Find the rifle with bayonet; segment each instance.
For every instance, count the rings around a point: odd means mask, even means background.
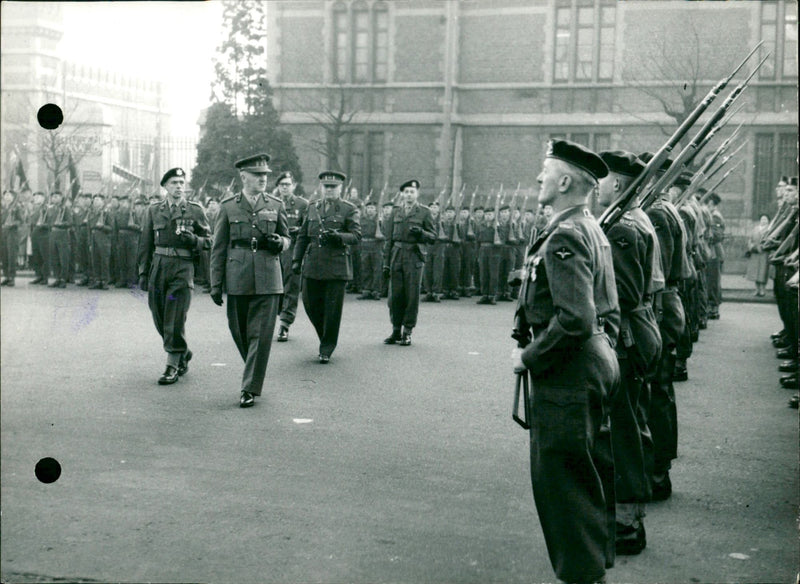
[[[478,191],[478,186],[477,184],[471,195],[469,206],[469,216],[467,220],[467,235],[466,233],[468,239],[474,239],[475,235],[474,227],[473,222],[473,217],[475,198]]]
[[[494,216],[494,223],[493,230],[494,228],[493,245],[502,245],[503,242],[501,241],[498,230],[499,218],[499,210],[501,203],[501,199],[503,192],[503,185],[501,182],[497,195],[495,199]]]
[[[719,81],[681,124],[647,164],[643,172],[635,179],[631,183],[621,196],[610,205],[601,216],[599,220],[601,226],[605,232],[626,212],[635,204],[640,188],[648,183],[653,176],[657,173],[674,148],[734,77],[762,45],[762,40],[728,76]]]
[[[515,244],[518,242],[517,231],[517,227],[513,221],[513,214],[514,206],[518,197],[521,185],[521,183],[519,183],[513,194],[510,201],[509,206],[510,217],[509,220],[509,233],[507,242],[510,244]]]
[[[454,207],[455,213],[453,221],[453,231],[451,241],[455,243],[461,243],[461,237],[459,234],[458,224],[458,220],[463,201],[464,195],[465,184],[463,182],[461,188],[456,198],[456,202]]]
[[[381,190],[379,197],[377,211],[376,229],[375,236],[376,240],[384,240],[385,236],[382,231],[381,226],[383,210],[383,206],[388,186],[388,182],[386,182]]]

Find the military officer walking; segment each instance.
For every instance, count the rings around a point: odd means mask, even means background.
[[[255,397],[261,395],[270,353],[272,339],[284,287],[281,266],[281,252],[290,245],[289,229],[284,203],[276,197],[266,194],[269,154],[259,154],[235,162],[242,182],[242,192],[221,201],[215,224],[210,263],[211,285],[211,298],[218,306],[223,304],[222,293],[224,285],[228,300],[227,311],[228,325],[235,343],[245,363],[240,396],[240,408],[254,405]]]
[[[384,245],[383,262],[384,276],[390,278],[389,293],[389,310],[392,327],[392,334],[384,340],[385,344],[411,345],[412,330],[416,325],[419,307],[421,280],[426,258],[425,244],[432,243],[438,238],[430,210],[417,202],[420,185],[419,180],[413,179],[401,184],[401,204],[394,209],[385,233],[386,240]]]
[[[185,172],[180,168],[172,168],[165,173],[160,183],[167,193],[162,202],[151,204],[145,211],[138,251],[139,286],[143,290],[148,290],[148,303],[157,330],[163,340],[163,346],[167,356],[166,370],[157,382],[162,385],[172,384],[188,371],[188,363],[192,356],[185,338],[185,324],[194,285],[194,255],[210,245],[208,223],[202,207],[198,203],[187,201],[184,196]]]
[[[585,205],[587,196],[609,170],[596,154],[570,141],[551,140],[538,181],[540,185],[539,202],[553,205],[555,215],[530,249],[525,266],[517,309],[516,337],[524,348],[515,350],[514,372],[531,375],[533,400],[530,410],[530,452],[533,495],[552,565],[558,578],[566,582],[597,582],[614,563],[613,480],[607,401],[619,384],[619,371],[611,340],[618,335],[619,311],[610,246],[598,224]]]
[[[327,364],[337,345],[346,283],[353,279],[353,262],[350,249],[360,241],[361,233],[358,208],[352,203],[341,198],[342,186],[346,177],[338,171],[324,171],[319,176],[323,192],[323,199],[317,201],[309,206],[298,233],[292,268],[295,273],[303,275],[302,292],[304,308],[319,337],[319,362]]]
[[[284,202],[291,242],[281,253],[281,260],[283,283],[283,294],[280,311],[280,326],[277,341],[284,342],[288,340],[289,329],[296,317],[301,285],[301,277],[294,273],[291,267],[299,225],[308,207],[308,201],[304,198],[294,194],[296,183],[291,172],[286,171],[280,174],[276,182],[279,197]]]

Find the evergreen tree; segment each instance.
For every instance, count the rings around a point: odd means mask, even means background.
[[[272,158],[270,165],[276,173],[286,170],[291,170],[299,182],[303,178],[290,133],[280,127],[279,116],[272,102],[273,93],[266,76],[266,3],[258,0],[223,0],[223,27],[227,34],[219,48],[215,64],[216,78],[212,86],[212,99],[216,102],[209,108],[198,147],[198,163],[192,174],[192,188],[197,189],[205,185],[205,194],[226,189],[238,174],[233,167],[235,160],[255,153],[268,152]]]

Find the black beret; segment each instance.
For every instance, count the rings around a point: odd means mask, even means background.
[[[170,178],[177,177],[185,178],[185,171],[181,168],[177,167],[168,170],[163,176],[159,184],[163,187]]]
[[[383,207],[393,207],[394,205],[394,204],[391,200],[384,202]]]
[[[503,204],[499,209],[499,211],[508,210],[510,210],[510,206],[506,204]]]
[[[673,184],[678,187],[686,187],[690,185],[693,177],[692,173],[687,171],[683,171],[675,180]]]
[[[289,171],[284,171],[277,176],[275,183],[276,187],[283,180],[287,178],[291,179],[293,183],[294,182],[294,178],[292,173]]]
[[[265,153],[262,153],[238,160],[234,163],[234,167],[239,170],[254,173],[270,173],[271,169],[269,168],[268,163],[271,159],[269,155]]]
[[[698,193],[702,195],[703,194],[707,193],[707,189],[703,187],[699,187],[697,190]]]
[[[654,154],[649,152],[645,152],[637,156],[644,162],[648,163],[654,158]],[[658,171],[662,173],[669,169],[672,164],[672,159],[667,158],[662,164]]]
[[[479,211],[477,210],[483,211],[484,209],[485,208],[481,205],[479,205],[474,207],[473,211]]]
[[[367,200],[364,204],[365,207],[370,206],[376,206],[376,202],[370,199],[371,200]]]
[[[97,192],[92,195],[92,198],[105,198],[105,194],[101,192]]]
[[[324,184],[343,184],[347,178],[345,174],[338,171],[328,170],[321,172],[318,176],[319,180]]]
[[[596,153],[581,145],[567,140],[549,140],[546,154],[546,158],[553,158],[561,160],[588,173],[596,180],[603,178],[608,175],[608,168],[605,163]]]
[[[413,187],[417,189],[421,188],[420,187],[420,183],[417,179],[412,179],[407,181],[400,185],[399,190],[402,191],[406,188],[409,187]]]
[[[439,204],[438,200],[433,200],[428,207],[433,206],[439,207],[440,206],[440,202]]]
[[[782,175],[779,180],[779,182],[788,183],[789,179],[787,175]]]
[[[791,186],[793,186],[797,187],[798,185],[798,177],[796,176],[794,176],[790,178],[787,184]]]
[[[451,210],[455,211],[455,207],[451,204],[446,206],[445,211]]]
[[[615,151],[603,151],[598,154],[608,167],[610,172],[630,177],[637,177],[645,169],[645,165],[634,153],[620,150]]]
[[[707,196],[707,200],[714,202],[715,204],[719,204],[721,201],[721,199],[719,195],[713,192]]]

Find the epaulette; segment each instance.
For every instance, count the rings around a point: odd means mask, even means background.
[[[424,205],[420,203],[418,203],[419,207],[425,210],[430,211],[430,210],[429,206]]]
[[[270,199],[276,202],[280,203],[284,202],[279,198],[267,193],[264,194],[265,200]]]
[[[188,201],[189,204],[194,205],[201,208],[202,209],[204,209],[202,205],[198,202],[189,200],[191,201]]]
[[[237,195],[235,194],[231,194],[231,195],[225,198],[224,198],[220,201],[220,205],[235,198],[236,198]]]

